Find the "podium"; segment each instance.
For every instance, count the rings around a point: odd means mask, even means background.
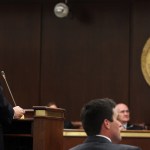
[[[64,110],[62,109],[53,109],[48,107],[36,106],[35,106],[33,107],[34,111],[34,116],[33,133],[33,150],[63,150],[63,137],[64,119]]]
[[[13,121],[11,125],[4,133],[5,150],[9,150],[15,149],[22,150],[63,150],[63,138],[64,118],[64,114],[65,110],[63,109],[54,109],[44,106],[34,106],[33,109],[26,109],[26,112],[24,116],[24,119],[14,120]]]

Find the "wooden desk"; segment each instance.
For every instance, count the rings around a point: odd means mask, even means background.
[[[141,131],[137,130],[139,131],[123,131],[121,132],[122,140],[120,143],[132,145],[134,145],[138,146],[142,148],[142,150],[149,150],[150,136],[150,130],[139,130]],[[63,134],[64,136],[64,150],[67,150],[72,147],[83,142],[85,139],[87,137],[85,132],[81,129],[79,130],[64,130]]]
[[[56,135],[56,133],[61,137],[53,136],[56,138],[55,141],[59,139],[60,140],[56,143],[62,142],[63,143],[62,147],[63,150],[67,150],[72,147],[83,142],[87,136],[86,136],[85,132],[81,129],[76,129],[72,130],[66,129],[62,130],[63,126],[62,119],[59,119],[58,123],[53,122],[51,125],[51,118],[50,120],[47,117],[42,119],[40,118],[37,118],[41,120],[35,122],[35,118],[26,119],[22,120],[14,120],[12,125],[8,129],[6,134],[5,132],[5,140],[6,150],[12,150],[12,146],[14,150],[18,149],[23,150],[50,150],[50,146],[54,146],[59,144],[49,145],[52,140],[52,134]],[[150,130],[143,130],[139,131],[122,131],[121,134],[123,138],[121,142],[125,144],[136,145],[142,148],[142,150],[149,150],[150,136]],[[56,128],[52,131],[51,127],[56,127],[57,123],[58,131]],[[44,141],[43,142],[40,146],[41,140],[45,139],[46,138],[48,139]],[[41,145],[45,146],[43,147],[45,148],[40,148]],[[61,150],[60,146],[59,148],[57,150]],[[55,121],[54,117],[52,120]],[[55,150],[55,149],[52,148],[52,150]],[[36,126],[33,125],[36,124]]]

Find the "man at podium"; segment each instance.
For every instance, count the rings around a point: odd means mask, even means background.
[[[7,100],[3,94],[3,89],[1,85],[0,86],[0,150],[4,150],[3,135],[3,128],[10,124],[13,118],[15,119],[19,119],[20,118],[24,115],[25,111],[20,107],[18,106],[12,107],[12,106]]]

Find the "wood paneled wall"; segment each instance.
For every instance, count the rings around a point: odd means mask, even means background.
[[[150,31],[149,27],[150,23],[149,19],[150,15],[149,9],[150,3],[142,0],[136,1],[103,0],[95,1],[97,0],[80,1],[72,0],[68,1],[70,12],[69,17],[61,19],[56,17],[53,12],[54,7],[57,2],[54,0],[28,0],[24,1],[12,0],[7,0],[7,2],[0,2],[0,9],[0,69],[5,71],[10,87],[18,105],[20,105],[25,108],[30,108],[35,105],[45,105],[50,101],[55,101],[61,107],[66,109],[67,117],[73,120],[79,120],[80,110],[84,103],[94,98],[100,98],[107,97],[112,98],[117,102],[124,102],[130,105],[132,122],[143,122],[150,123],[150,120],[146,114],[150,114],[149,106],[150,88],[144,80],[141,70],[140,59],[143,47],[149,36]],[[1,76],[0,79],[3,85],[7,98],[11,99],[4,81]]]
[[[0,70],[4,70],[6,76],[11,89],[17,104],[25,108],[31,107],[31,106],[39,104],[40,82],[40,64],[41,38],[41,5],[37,4],[11,3],[6,4],[0,4],[0,20],[1,18],[0,25]],[[8,97],[10,97],[6,85],[1,77],[1,81],[4,87],[4,92],[8,93]],[[11,102],[11,98],[10,99]]]
[[[150,123],[150,119],[148,116],[150,113],[150,108],[149,110],[150,102],[150,88],[143,77],[141,70],[141,56],[143,48],[147,40],[150,36],[150,30],[149,25],[150,27],[150,22],[149,18],[150,16],[150,12],[149,8],[150,6],[150,2],[143,1],[139,1],[135,3],[134,4],[132,8],[132,15],[131,22],[132,20],[131,27],[131,51],[130,56],[131,60],[130,69],[130,95],[130,106],[132,115],[132,119],[137,122],[139,118],[139,120],[143,120],[143,122],[147,122]]]

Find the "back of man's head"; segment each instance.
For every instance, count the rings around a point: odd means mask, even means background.
[[[82,110],[81,111],[81,118],[83,126],[84,129],[88,136],[95,135],[99,134],[101,129],[101,127],[103,123],[104,119],[108,119],[108,120],[112,121],[113,112],[113,108],[115,108],[116,103],[111,99],[105,98],[103,99],[96,99],[92,100],[83,106]]]

